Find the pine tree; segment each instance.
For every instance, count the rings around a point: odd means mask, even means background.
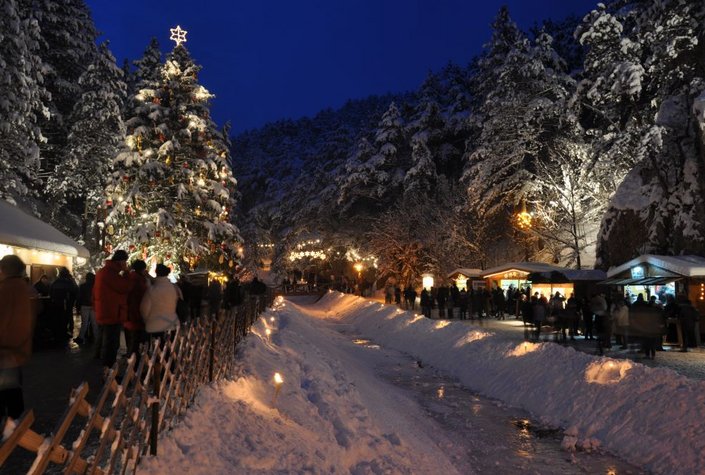
[[[130,76],[131,80],[128,83],[127,97],[129,98],[126,105],[126,112],[125,117],[133,117],[135,107],[138,107],[141,101],[135,98],[140,90],[154,90],[160,85],[162,65],[160,46],[156,38],[152,38],[140,59],[133,61],[135,69]],[[136,105],[132,104],[136,101]]]
[[[65,212],[69,209],[81,217],[81,235],[89,247],[97,251],[99,247],[93,233],[88,234],[88,227],[97,221],[95,214],[104,200],[104,191],[111,173],[113,160],[124,140],[125,130],[122,119],[122,110],[125,87],[122,70],[118,67],[105,42],[99,49],[99,53],[78,80],[82,93],[69,118],[71,126],[63,160],[56,167],[48,182],[54,206],[54,221],[65,221]]]
[[[671,0],[638,6],[623,22],[631,26],[623,32],[622,44],[638,44],[638,66],[643,73],[638,77],[639,94],[630,103],[613,94],[604,96],[605,107],[614,116],[623,118],[623,127],[608,126],[598,145],[608,158],[625,156],[630,159],[622,174],[624,178],[611,201],[611,207],[603,221],[598,257],[602,265],[617,263],[634,256],[625,253],[625,248],[645,252],[674,254],[689,253],[701,254],[705,249],[705,204],[701,198],[704,187],[703,146],[694,112],[696,98],[705,88],[705,6],[700,2]],[[616,241],[625,242],[629,238],[630,246],[613,246]],[[630,234],[625,227],[638,230]]]
[[[433,160],[431,153],[423,137],[417,137],[413,140],[412,161],[412,166],[406,173],[404,180],[404,195],[432,196],[437,180],[436,166]]]
[[[136,95],[139,103],[134,116],[127,120],[126,148],[117,157],[106,204],[112,207],[106,222],[108,238],[112,248],[122,247],[133,256],[153,262],[161,262],[183,269],[192,269],[201,264],[210,269],[228,270],[237,264],[241,240],[237,229],[231,222],[234,204],[235,180],[232,175],[229,151],[226,140],[210,118],[209,101],[213,96],[197,82],[200,67],[196,65],[183,45],[177,45],[170,54],[162,68],[160,82],[155,89],[143,88]]]
[[[406,139],[403,121],[399,110],[393,101],[378,123],[373,146],[366,140],[360,142],[357,150],[351,160],[345,165],[349,175],[341,180],[340,203],[345,203],[344,213],[354,210],[371,212],[384,206],[387,198],[401,192],[404,176],[409,165],[408,147]]]
[[[37,0],[35,6],[41,32],[40,55],[45,64],[45,86],[51,95],[50,110],[50,119],[42,123],[42,130],[48,141],[42,148],[42,169],[45,175],[50,174],[62,159],[71,126],[69,117],[81,95],[79,79],[87,67],[92,64],[97,53],[96,39],[97,33],[89,11],[83,0]]]
[[[37,124],[46,112],[45,103],[47,96],[43,85],[42,64],[38,55],[39,47],[39,30],[31,9],[25,1],[6,0],[0,7],[0,61],[2,72],[0,76],[0,175],[0,199],[4,199],[12,202],[38,189],[36,185],[36,172],[39,167],[39,147],[43,139],[41,132]]]
[[[551,46],[551,37],[545,34],[540,35],[533,44],[519,31],[515,23],[510,19],[506,8],[502,8],[494,25],[493,39],[484,57],[479,62],[478,78],[474,81],[486,97],[479,110],[482,126],[481,133],[469,155],[469,166],[464,175],[470,199],[478,203],[482,214],[497,214],[531,196],[536,191],[534,179],[538,161],[544,160],[549,151],[548,144],[558,134],[560,112],[573,83],[564,70],[564,65]]]

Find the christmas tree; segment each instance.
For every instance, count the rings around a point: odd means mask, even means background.
[[[213,95],[197,82],[200,67],[196,65],[183,45],[186,32],[178,28],[172,30],[172,38],[177,44],[162,67],[159,80],[152,85],[147,80],[135,95],[133,116],[126,120],[127,133],[124,150],[117,156],[111,184],[107,187],[105,231],[106,235],[105,253],[118,248],[127,250],[131,257],[144,259],[151,264],[161,262],[183,271],[202,265],[211,270],[226,270],[235,266],[241,246],[239,231],[229,220],[234,205],[235,180],[232,175],[230,156],[226,138],[210,118],[209,102]]]

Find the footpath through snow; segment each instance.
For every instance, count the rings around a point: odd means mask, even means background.
[[[544,424],[565,429],[563,445],[566,450],[588,449],[601,446],[624,459],[653,472],[673,474],[704,473],[705,456],[705,382],[690,380],[668,369],[650,368],[634,362],[593,356],[551,343],[517,343],[490,331],[446,321],[438,321],[350,295],[330,293],[305,311],[309,318],[293,304],[279,302],[256,323],[240,351],[236,380],[203,389],[181,425],[160,440],[158,457],[144,459],[140,471],[150,473],[253,473],[257,472],[402,473],[468,473],[473,470],[450,459],[429,421],[415,415],[414,403],[400,391],[370,376],[371,354],[349,350],[353,344],[339,335],[341,329],[364,336],[386,347],[402,351],[457,378],[464,386],[481,394],[527,410]],[[272,380],[275,371],[282,374],[284,382],[276,400]]]

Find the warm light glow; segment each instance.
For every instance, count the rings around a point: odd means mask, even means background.
[[[362,271],[364,268],[362,264],[360,263],[355,263],[353,267],[358,273]]]
[[[265,329],[265,334],[269,337],[271,334],[271,330],[268,328]]]
[[[424,274],[422,277],[422,284],[423,288],[428,289],[430,290],[434,285],[434,277],[430,274]]]
[[[621,360],[617,362],[610,360],[601,359],[594,362],[587,367],[585,371],[585,380],[589,383],[593,383],[603,385],[615,384],[624,379],[629,371],[632,367],[632,362],[628,360]]]
[[[437,395],[438,399],[443,399],[445,394],[445,390],[444,386],[442,386],[437,389]]]
[[[534,343],[530,342],[525,342],[520,344],[511,351],[507,353],[507,356],[519,357],[535,351],[540,348],[541,344]]]
[[[525,230],[529,230],[532,226],[532,214],[524,210],[516,215],[516,219],[517,225],[520,229]]]
[[[0,256],[10,255],[14,254],[14,251],[12,247],[7,245],[4,245],[0,244]]]
[[[283,383],[283,379],[280,373],[276,372],[274,375],[274,381],[275,385],[280,385]]]

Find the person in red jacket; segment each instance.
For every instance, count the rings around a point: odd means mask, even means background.
[[[140,312],[140,305],[143,297],[149,286],[149,278],[145,261],[139,259],[132,262],[130,266],[132,270],[129,274],[129,278],[133,284],[132,288],[127,297],[128,308],[127,319],[123,325],[126,333],[127,351],[127,355],[130,356],[138,351],[140,344],[146,341],[145,323]]]
[[[93,296],[96,320],[100,328],[100,357],[104,366],[111,368],[115,362],[120,344],[120,335],[124,323],[127,319],[127,297],[134,285],[126,273],[128,256],[125,250],[116,250],[110,260],[105,261],[105,265],[97,272],[93,289]]]

